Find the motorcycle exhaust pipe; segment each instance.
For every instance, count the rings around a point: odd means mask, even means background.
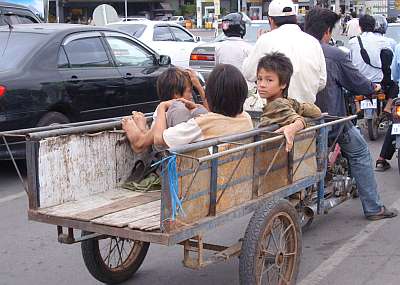
[[[342,197],[337,197],[331,198],[324,200],[323,209],[325,214],[327,211],[337,206],[347,200],[347,197],[345,196],[340,196]],[[310,218],[314,217],[316,212],[317,212],[317,205],[316,203],[312,205],[305,207],[303,211],[305,215],[309,218]]]

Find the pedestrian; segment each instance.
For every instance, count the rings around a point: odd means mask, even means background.
[[[380,89],[379,85],[373,83],[360,73],[354,66],[346,54],[338,48],[333,46],[329,45],[333,30],[335,25],[339,19],[338,15],[328,9],[318,8],[314,8],[307,14],[305,22],[305,31],[320,41],[326,61],[327,67],[327,87],[318,93],[316,103],[320,108],[322,112],[327,112],[331,115],[338,116],[347,116],[343,89],[346,89],[357,94],[369,95],[374,93],[374,89]],[[356,127],[349,121],[344,127],[340,134],[337,127],[330,134],[330,138],[335,137],[339,135],[337,142],[339,143],[342,153],[348,160],[351,174],[355,178],[361,201],[365,217],[370,220],[377,220],[387,218],[392,218],[397,216],[397,211],[386,208],[383,204],[377,191],[377,185],[372,166],[372,159],[366,142]]]
[[[348,38],[351,39],[361,34],[361,28],[360,30],[359,20],[355,11],[352,11],[351,14],[351,20],[348,21],[346,25],[346,33]]]
[[[325,87],[326,79],[326,68],[325,61],[321,47],[318,41],[311,36],[301,31],[297,23],[295,6],[291,0],[273,0],[269,6],[268,15],[271,31],[263,34],[259,37],[252,51],[244,62],[243,67],[243,73],[248,81],[255,82],[257,65],[261,57],[272,52],[278,52],[282,53],[289,58],[293,66],[293,74],[287,96],[301,102],[315,103],[316,93]]]

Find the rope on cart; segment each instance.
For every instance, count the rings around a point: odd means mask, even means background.
[[[177,155],[173,154],[151,165],[151,167],[156,165],[161,164],[163,179],[168,179],[169,190],[171,198],[171,205],[172,211],[171,216],[171,220],[174,221],[179,211],[184,217],[185,215],[182,204],[182,200],[179,199],[178,194],[178,177],[176,160],[176,156]],[[164,163],[167,160],[166,168]],[[168,173],[168,178],[167,175],[165,169]]]

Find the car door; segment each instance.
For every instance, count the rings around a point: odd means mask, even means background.
[[[129,113],[133,111],[150,112],[154,111],[159,101],[156,91],[156,79],[162,70],[156,61],[155,55],[139,43],[131,38],[119,33],[107,32],[105,35],[105,39],[111,51],[111,53],[118,69],[123,78],[125,85],[125,91],[122,99],[124,106],[124,110]]]
[[[192,51],[198,44],[194,36],[185,31],[183,28],[176,26],[170,26],[170,29],[174,37],[174,40],[176,44],[175,46],[177,50],[179,50],[178,56],[176,60],[176,65],[184,67],[189,67],[189,65],[190,55]]]
[[[166,24],[154,25],[153,40],[151,44],[151,48],[153,48],[158,54],[170,56],[172,65],[181,66],[180,64],[182,61],[179,48],[176,43],[169,27],[170,26]]]
[[[86,33],[75,34],[65,39],[59,51],[59,71],[63,79],[63,83],[70,103],[79,113],[80,120],[90,120],[124,115],[124,107],[123,100],[125,89],[124,82],[121,75],[118,70],[114,65],[110,54],[107,53],[106,46],[99,32],[84,32]]]

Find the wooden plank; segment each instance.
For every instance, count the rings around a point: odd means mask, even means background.
[[[77,201],[73,201],[64,203],[60,205],[44,208],[40,208],[39,211],[42,214],[53,215],[61,217],[70,217],[80,212],[84,212],[99,208],[104,206],[127,198],[136,197],[144,194],[123,189],[113,189],[103,193],[99,193],[82,199]]]
[[[55,137],[44,139],[40,141],[40,145],[38,159],[38,183],[40,187],[40,207],[48,207],[58,205],[66,202],[79,200],[94,194],[108,191],[116,187],[125,181],[130,175],[137,157],[131,150],[128,144],[117,144],[117,142],[123,135],[123,133],[108,131],[90,135],[74,135]]]
[[[161,201],[157,200],[149,203],[140,205],[132,208],[117,212],[92,220],[93,223],[108,225],[112,226],[121,227],[127,226],[131,221],[136,219],[136,216],[142,215],[143,216],[150,216],[155,215],[160,212],[160,205]]]
[[[74,215],[73,218],[84,220],[92,220],[109,214],[138,206],[151,202],[155,201],[160,200],[161,193],[157,191],[157,192],[144,193],[138,196],[132,197],[117,201],[113,201],[112,203],[85,212],[81,212]]]
[[[131,223],[129,223],[128,227],[132,229],[138,229],[143,230],[148,228],[152,228],[158,225],[159,227],[160,223],[160,219],[159,215],[152,215],[154,216],[150,216],[144,219],[139,220]]]

